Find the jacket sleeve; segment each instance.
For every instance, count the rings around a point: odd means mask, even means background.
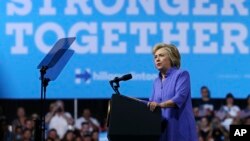
[[[187,71],[183,71],[179,76],[177,79],[176,85],[175,88],[175,96],[171,99],[177,106],[179,109],[186,101],[186,100],[190,95],[190,77],[188,72]]]

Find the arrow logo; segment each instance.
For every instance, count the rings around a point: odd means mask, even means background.
[[[92,76],[91,73],[90,69],[85,69],[85,71],[83,72],[81,72],[81,69],[77,68],[75,71],[75,82],[76,84],[80,84],[82,81],[82,79],[85,83],[89,84]]]

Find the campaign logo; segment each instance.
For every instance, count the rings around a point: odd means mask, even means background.
[[[115,77],[119,77],[124,75],[124,73],[117,73],[105,71],[101,70],[102,71],[91,71],[89,68],[85,69],[76,68],[75,71],[75,84],[89,84],[93,81],[109,81],[115,78]],[[154,73],[140,72],[129,71],[131,72],[125,72],[127,73],[131,73],[133,78],[132,79],[131,81],[150,81],[150,82],[154,80],[157,76],[159,74]]]
[[[76,69],[75,70],[75,83],[78,84],[82,83],[82,81],[86,83],[87,84],[89,84],[91,81],[92,75],[91,74],[91,70],[89,69],[88,68],[83,71],[80,71],[82,70],[78,68]]]
[[[230,141],[249,141],[250,135],[250,125],[230,125]]]

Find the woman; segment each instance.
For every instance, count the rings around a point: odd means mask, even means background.
[[[246,99],[246,106],[240,113],[240,117],[243,119],[250,117],[250,94],[249,94]]]
[[[74,141],[75,140],[75,136],[73,131],[69,130],[65,133],[65,134],[62,140],[63,141]]]
[[[27,119],[25,109],[22,107],[18,107],[17,110],[17,119],[15,119],[12,123],[12,128],[15,129],[16,129],[17,126],[21,126],[23,130],[24,128],[25,130],[25,120]]]
[[[180,55],[178,49],[174,45],[164,44],[158,44],[153,48],[154,62],[156,67],[159,71],[159,76],[155,80],[153,86],[153,92],[152,96],[148,105],[151,111],[152,111],[158,106],[162,108],[162,115],[165,120],[167,125],[161,137],[160,141],[197,141],[197,136],[195,123],[194,116],[192,110],[190,83],[189,72],[180,69]]]
[[[234,119],[235,118],[239,118],[240,116],[240,110],[239,106],[235,105],[234,102],[234,97],[232,93],[228,93],[226,96],[226,105],[222,106],[219,112],[217,113],[222,113],[222,116],[221,117],[223,121],[221,124],[227,129],[228,132],[230,127],[230,126],[232,123]]]

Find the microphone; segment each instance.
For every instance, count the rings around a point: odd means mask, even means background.
[[[113,82],[126,81],[132,79],[132,75],[130,74],[126,74],[120,77],[116,77],[112,80],[109,82]]]

